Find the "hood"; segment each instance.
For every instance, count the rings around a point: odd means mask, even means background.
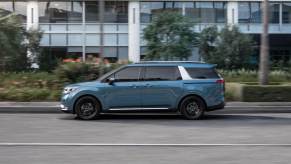
[[[75,87],[84,86],[85,87],[86,86],[91,87],[89,86],[94,86],[95,87],[104,85],[104,83],[102,83],[99,81],[92,81],[90,82],[84,82],[72,84],[65,86],[68,87]]]

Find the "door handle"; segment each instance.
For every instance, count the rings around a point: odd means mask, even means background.
[[[131,85],[132,88],[137,88],[137,85]]]
[[[149,84],[144,85],[147,87],[152,87],[154,85]]]

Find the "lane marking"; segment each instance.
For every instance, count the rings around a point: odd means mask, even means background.
[[[115,143],[117,144],[109,143],[0,143],[0,146],[155,146],[153,147],[158,146],[165,147],[169,146],[174,147],[208,147],[227,146],[260,146],[277,147],[284,146],[291,147],[291,144],[248,144],[139,144],[121,143]]]
[[[0,106],[0,108],[61,108],[58,106]]]

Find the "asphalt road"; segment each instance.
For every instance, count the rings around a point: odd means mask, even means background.
[[[194,121],[184,120],[180,117],[175,115],[107,115],[98,120],[90,121],[82,121],[74,118],[74,116],[65,114],[32,114],[26,113],[0,114],[0,164],[13,164],[66,163],[139,163],[216,163],[290,163],[291,157],[291,113],[243,113],[227,114],[216,112],[206,116],[204,120]]]

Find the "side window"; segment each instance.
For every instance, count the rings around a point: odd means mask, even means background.
[[[120,82],[125,81],[123,82],[128,81],[138,81],[139,79],[140,74],[141,70],[141,67],[128,67],[126,68],[125,68],[115,73],[114,72],[114,77],[116,81]]]
[[[215,79],[219,78],[219,76],[216,72],[214,68],[185,68],[186,70],[192,78],[197,79]]]
[[[169,66],[165,67],[166,66],[154,66],[152,67],[146,67],[145,70],[145,75],[144,80],[149,81],[164,81],[177,80],[181,80],[181,76],[177,67],[173,67]]]

